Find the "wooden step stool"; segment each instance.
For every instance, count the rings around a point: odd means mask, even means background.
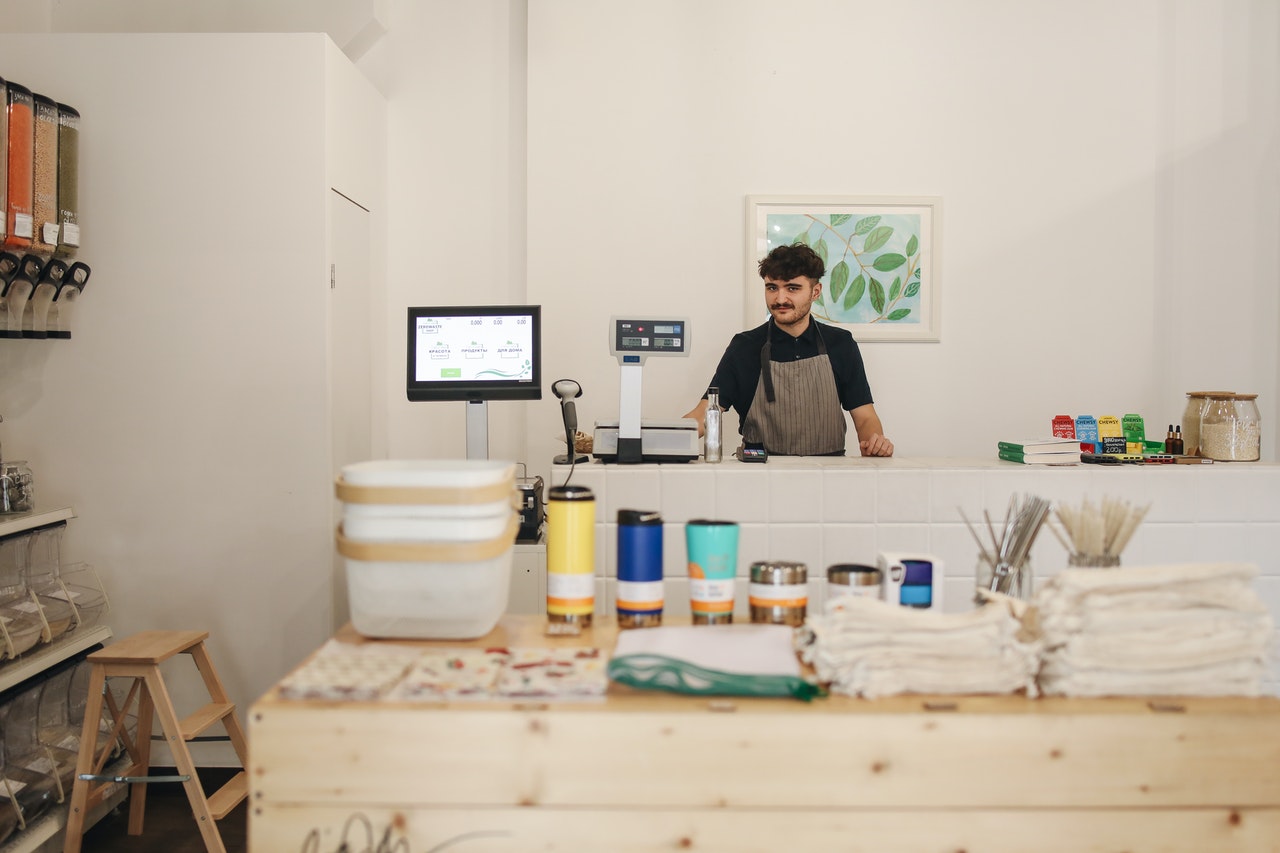
[[[115,784],[130,783],[129,835],[142,834],[147,782],[160,779],[148,776],[150,768],[150,743],[154,714],[158,718],[183,784],[208,852],[226,853],[216,824],[247,796],[247,775],[243,770],[207,799],[186,743],[218,722],[222,722],[243,767],[248,767],[247,741],[231,703],[204,646],[209,632],[187,631],[146,631],[131,636],[87,656],[91,666],[88,697],[63,850],[67,853],[80,853],[85,815],[106,797]],[[158,665],[183,653],[191,655],[213,701],[184,719],[178,719]],[[118,738],[122,740],[132,764],[125,770],[108,778],[101,775]],[[130,677],[134,679],[124,703],[118,707],[114,696],[103,688],[108,677]],[[95,754],[104,699],[110,716],[113,734],[101,754]],[[125,730],[125,721],[136,700],[138,725],[135,743]]]

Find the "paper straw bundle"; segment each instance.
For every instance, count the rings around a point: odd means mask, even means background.
[[[1070,564],[1074,566],[1118,566],[1122,552],[1150,508],[1150,504],[1141,508],[1135,508],[1125,501],[1105,496],[1098,506],[1086,498],[1078,508],[1059,503],[1054,514],[1062,530],[1050,523],[1050,529],[1071,555]]]

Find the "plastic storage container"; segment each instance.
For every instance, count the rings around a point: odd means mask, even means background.
[[[515,466],[513,462],[481,460],[380,460],[344,466],[337,488],[337,497],[344,502],[344,522],[396,519],[421,519],[437,522],[444,519],[493,518],[513,509]]]
[[[31,250],[43,254],[51,253],[56,247],[58,235],[58,146],[59,127],[58,108],[55,100],[35,92],[34,97],[33,168],[33,189],[32,204],[33,226]]]
[[[30,533],[24,532],[0,538],[0,659],[15,658],[29,651],[39,643],[46,629],[41,613],[28,588],[25,579],[31,541]]]
[[[29,532],[30,545],[25,575],[25,583],[42,611],[45,624],[49,630],[44,639],[54,641],[78,626],[78,619],[72,598],[59,577],[61,544],[67,524],[61,523]]]
[[[10,82],[7,87],[7,177],[5,214],[6,222],[6,233],[2,244],[4,248],[22,250],[31,246],[33,233],[33,215],[34,99],[30,89]]]
[[[76,665],[69,665],[57,671],[38,686],[37,735],[41,747],[47,752],[57,769],[57,777],[64,795],[70,795],[74,781],[74,775],[79,749],[81,731],[71,723],[69,697]]]
[[[58,215],[57,250],[60,255],[67,256],[74,255],[80,244],[79,219],[79,137],[80,113],[66,104],[58,104],[58,120],[59,124],[58,141]]]
[[[386,460],[345,466],[337,484],[337,495],[344,503],[343,525],[337,535],[337,549],[346,562],[351,623],[357,632],[368,637],[430,639],[461,639],[481,637],[492,629],[507,607],[513,548],[518,526],[515,463],[483,460]]]
[[[7,235],[7,190],[8,136],[8,85],[4,79],[0,77],[0,245],[4,244],[4,239]]]
[[[36,728],[38,721],[38,689],[32,688],[21,692],[0,707],[0,733],[3,737],[3,768],[4,784],[0,791],[0,809],[18,810],[23,824],[29,825],[53,807],[60,799],[55,763],[39,745]]]

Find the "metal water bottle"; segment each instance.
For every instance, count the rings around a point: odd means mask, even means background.
[[[595,505],[593,492],[585,486],[564,485],[549,489],[546,511],[547,573],[547,615],[550,622],[572,623],[585,627],[591,625],[594,608],[595,575],[594,570],[594,545]]]
[[[660,512],[619,509],[617,515],[617,590],[616,603],[618,624],[620,628],[656,627],[661,625],[664,602],[663,576],[663,522]]]
[[[706,463],[719,463],[722,458],[722,412],[719,405],[718,387],[711,386],[707,395],[708,406],[705,418],[705,439],[704,458]]]

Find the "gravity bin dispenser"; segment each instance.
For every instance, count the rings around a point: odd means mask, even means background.
[[[610,353],[620,364],[620,404],[618,421],[596,421],[593,437],[593,455],[601,461],[628,464],[647,462],[687,462],[699,457],[699,440],[696,421],[689,418],[662,420],[642,420],[642,367],[649,357],[688,357],[690,343],[689,326],[686,318],[643,318],[614,316],[610,324]]]

